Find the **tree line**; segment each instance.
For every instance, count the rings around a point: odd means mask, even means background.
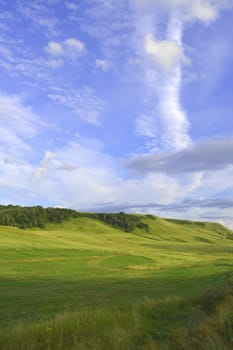
[[[121,212],[119,213],[81,213],[83,214],[87,217],[96,219],[105,223],[113,227],[118,228],[125,231],[126,232],[131,232],[135,229],[137,228],[146,230],[150,229],[148,225],[142,221],[142,217],[138,216],[140,215],[126,214],[122,212]]]
[[[0,205],[0,225],[13,226],[18,227],[23,229],[35,227],[44,228],[47,223],[61,223],[72,218],[85,217],[98,220],[103,222],[113,227],[118,228],[122,230],[127,232],[131,232],[137,228],[147,230],[149,229],[148,225],[142,221],[142,217],[138,216],[139,215],[126,214],[122,212],[118,213],[91,213],[79,212],[71,209],[61,208],[50,208],[52,207],[44,208],[41,206],[24,207],[15,205]]]
[[[41,206],[25,207],[10,205],[4,206],[0,204],[0,225],[13,226],[22,228],[26,228],[37,227],[44,228],[46,223],[50,222],[59,223],[72,217],[76,217],[76,211],[70,209],[56,208],[44,208]]]

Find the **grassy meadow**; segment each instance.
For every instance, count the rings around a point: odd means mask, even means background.
[[[0,349],[6,350],[59,349],[201,349],[204,329],[209,330],[204,349],[232,349],[233,328],[233,296],[233,288],[230,277],[233,272],[233,237],[232,232],[217,224],[170,220],[149,216],[141,216],[143,223],[147,224],[147,229],[136,228],[133,232],[125,232],[98,220],[85,217],[73,218],[60,224],[46,224],[44,229],[37,228],[23,229],[0,225]]]

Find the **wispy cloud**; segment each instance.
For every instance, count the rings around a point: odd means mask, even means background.
[[[39,117],[34,114],[30,106],[24,106],[19,96],[12,96],[0,94],[0,113],[1,125],[4,125],[12,130],[17,134],[19,134],[25,137],[32,137],[36,134],[37,130],[36,124],[37,125],[41,124]]]
[[[58,155],[54,152],[49,151],[45,151],[45,153],[43,159],[41,160],[39,165],[35,170],[32,175],[32,179],[33,178],[40,180],[41,179],[51,172],[59,170],[59,171],[63,171],[68,172],[73,171],[78,168],[76,167],[78,166],[73,163],[67,162],[68,161],[59,159],[59,155]]]
[[[126,53],[129,53],[128,41],[129,43],[129,38],[132,34],[134,28],[134,24],[132,21],[131,9],[127,1],[88,0],[83,7],[80,2],[80,8],[77,12],[77,17],[73,16],[72,18],[81,24],[81,27],[84,32],[88,33],[89,36],[98,40],[100,45],[100,49],[102,54],[107,60],[112,61],[120,65],[125,64]],[[82,11],[83,17],[80,16],[80,11]]]
[[[17,153],[23,150],[29,150],[28,140],[32,139],[38,132],[40,128],[48,125],[40,119],[32,110],[31,106],[25,106],[19,96],[12,96],[0,94],[0,116],[1,126],[0,124],[1,138],[0,143],[2,147],[6,152],[10,152]]]
[[[138,19],[137,24],[137,43],[138,53],[144,63],[145,79],[144,79],[147,89],[147,93],[145,106],[145,110],[150,110],[150,113],[146,112],[143,117],[140,116],[137,121],[137,131],[149,138],[149,144],[153,145],[152,151],[158,149],[171,152],[181,150],[189,147],[192,142],[189,132],[189,121],[184,108],[180,100],[180,93],[183,83],[182,73],[184,64],[190,64],[190,60],[186,55],[182,38],[183,34],[183,29],[187,21],[193,21],[197,20],[208,24],[216,19],[220,11],[226,7],[231,2],[227,1],[220,4],[214,1],[208,1],[196,0],[192,1],[182,0],[173,1],[138,0],[131,3],[135,11],[135,15]],[[157,16],[157,13],[161,10],[166,13],[168,18],[166,31],[161,30]],[[143,37],[145,53],[142,52],[140,44]],[[151,132],[148,133],[148,125],[150,125]],[[152,59],[154,63],[154,68],[151,61]],[[138,130],[141,125],[141,131]],[[148,55],[151,60],[147,59]]]
[[[58,21],[56,17],[53,13],[53,9],[51,5],[56,5],[50,1],[38,0],[33,0],[29,2],[24,0],[17,2],[17,9],[19,13],[31,23],[31,27],[35,29],[39,28],[44,29],[46,35],[53,36],[58,34]]]
[[[151,124],[151,129],[156,136],[154,139],[150,136],[151,143],[157,144],[156,148],[165,151],[181,150],[190,145],[191,141],[189,134],[189,123],[185,112],[180,101],[180,90],[182,82],[182,62],[189,63],[188,59],[185,55],[182,42],[183,25],[181,20],[175,14],[170,17],[164,37],[164,40],[157,40],[152,33],[153,29],[156,33],[159,29],[155,25],[150,28],[150,32],[146,33],[147,23],[147,17],[145,17],[145,23],[140,23],[138,40],[144,39],[145,51],[140,53],[144,60],[144,67],[145,75],[144,80],[146,87],[147,94],[145,106],[146,111],[150,110],[149,115],[147,111],[142,121]],[[156,18],[156,12],[151,16]],[[142,124],[139,116],[139,125]]]
[[[42,120],[40,116],[35,113],[30,105],[26,104],[24,100],[20,96],[1,94],[0,97],[0,132],[1,136],[0,143],[0,182],[1,192],[5,199],[12,198],[11,201],[15,198],[21,200],[16,194],[17,190],[22,196],[27,193],[29,187],[28,182],[33,166],[28,163],[28,158],[34,158],[33,142],[34,138],[44,129],[47,130],[50,126]]]
[[[136,119],[135,128],[136,134],[140,135],[145,137],[145,145],[144,147],[148,153],[158,151],[158,138],[159,138],[158,134],[159,128],[155,126],[154,117],[153,112],[149,111],[148,112],[141,115]]]
[[[101,118],[106,106],[105,102],[100,98],[98,97],[93,89],[89,87],[85,87],[82,89],[77,90],[67,89],[62,89],[56,88],[48,94],[49,98],[57,102],[66,107],[70,108],[73,112],[75,114],[81,119],[90,124],[95,125],[101,125]]]

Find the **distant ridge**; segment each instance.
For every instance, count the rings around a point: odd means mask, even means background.
[[[163,219],[153,215],[149,214],[144,215],[140,214],[125,214],[124,212],[114,213],[97,213],[79,212],[72,209],[51,207],[45,208],[41,206],[31,206],[27,207],[15,205],[0,205],[0,226],[11,226],[23,229],[36,227],[43,228],[49,223],[60,224],[65,221],[75,218],[85,218],[94,219],[103,222],[108,225],[126,232],[132,232],[135,230],[142,230],[146,232],[150,232],[150,221],[157,221],[159,223],[163,222],[163,226],[166,222],[181,226],[193,227],[215,232],[223,236],[223,237],[233,239],[233,232],[222,225],[218,223],[204,222],[195,222],[187,220],[167,219]]]

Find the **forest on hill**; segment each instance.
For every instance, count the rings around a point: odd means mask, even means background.
[[[44,208],[41,206],[24,207],[12,205],[0,205],[0,225],[20,227],[22,229],[36,227],[44,228],[47,223],[60,223],[71,218],[86,217],[99,220],[109,225],[120,229],[127,232],[131,232],[136,228],[148,230],[148,225],[143,222],[142,218],[138,215],[132,215],[126,214],[122,212],[118,213],[91,213],[79,212],[71,209],[61,208],[51,208],[53,207]],[[155,219],[151,214],[147,216]]]

